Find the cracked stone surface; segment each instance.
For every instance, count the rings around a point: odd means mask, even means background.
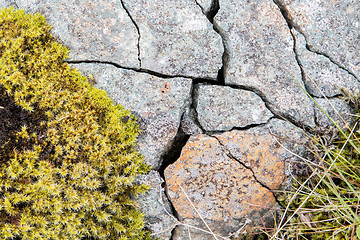
[[[165,175],[169,197],[183,222],[187,224],[207,230],[187,198],[185,192],[191,201],[213,231],[217,234],[225,237],[235,232],[247,219],[251,221],[251,226],[261,226],[260,216],[267,220],[267,224],[271,224],[271,217],[274,212],[274,195],[270,190],[282,189],[288,184],[286,177],[289,173],[288,169],[296,158],[290,151],[299,154],[303,154],[305,150],[304,143],[304,133],[298,128],[285,121],[273,118],[266,126],[255,127],[248,130],[236,130],[210,136],[202,134],[190,137],[183,149],[181,155],[177,161],[165,169]],[[186,239],[187,231],[191,232],[191,239],[207,239],[212,238],[209,234],[179,225],[176,230],[173,239]]]
[[[190,138],[183,149],[180,157],[176,162],[165,169],[165,177],[167,184],[167,191],[172,202],[181,219],[190,224],[200,224],[199,218],[197,213],[190,203],[186,196],[187,195],[194,206],[215,234],[226,236],[238,230],[242,218],[248,217],[253,220],[253,224],[260,224],[259,214],[266,217],[266,207],[273,207],[275,203],[274,195],[266,188],[257,182],[251,171],[235,160],[231,158],[225,153],[217,138],[201,134]],[[200,231],[200,235],[191,233],[192,239],[206,239]]]
[[[141,60],[143,68],[170,75],[178,75],[201,78],[209,78],[216,79],[218,72],[222,65],[222,59],[223,47],[221,38],[213,29],[213,27],[194,0],[171,1],[157,0],[124,0],[125,5],[133,17],[139,27],[141,36],[140,44]]]
[[[74,64],[74,66],[87,76],[92,75],[96,80],[96,87],[106,90],[109,95],[116,104],[120,104],[133,111],[140,125],[141,131],[138,141],[139,152],[144,156],[146,162],[157,170],[160,166],[162,162],[162,155],[169,150],[180,125],[181,117],[183,113],[189,104],[191,91],[191,79],[179,78],[164,79],[147,74],[118,68],[107,64]]]
[[[24,9],[28,12],[39,12],[46,16],[48,23],[53,26],[52,34],[59,39],[67,47],[71,50],[69,58],[72,60],[87,60],[110,61],[115,62],[121,65],[135,68],[139,67],[137,42],[138,44],[138,35],[137,30],[119,0],[101,0],[97,1],[85,0],[16,0],[18,7]]]
[[[350,71],[360,80],[360,72],[356,70],[350,64],[360,67],[360,40],[359,36],[360,28],[360,5],[358,0],[334,0],[330,1],[312,0],[279,0],[285,6],[291,17],[293,22],[301,32],[303,32],[307,40],[307,43],[312,50],[324,54],[341,66]]]
[[[224,131],[233,129],[235,127],[245,127],[252,124],[257,124],[266,123],[269,118],[273,116],[273,115],[266,107],[261,98],[254,93],[250,91],[235,89],[225,86],[199,85],[197,88],[197,93],[195,99],[195,106],[198,113],[198,120],[205,131]]]
[[[348,127],[354,121],[355,113],[350,107],[347,103],[340,99],[329,99],[329,100],[322,98],[315,98],[315,99],[319,105],[338,125],[341,128],[345,126],[345,124],[348,124]],[[317,120],[317,124],[323,129],[327,129],[327,130],[332,127],[334,128],[333,124],[332,123],[324,113],[317,107],[315,107],[315,115]]]
[[[301,65],[306,73],[304,77],[305,79],[305,84],[309,93],[317,97],[323,97],[322,93],[328,97],[332,97],[341,93],[340,89],[345,87],[351,92],[359,91],[360,87],[360,83],[354,76],[350,74],[346,71],[340,68],[335,64],[330,61],[327,57],[317,54],[307,50],[305,37],[300,33],[293,29],[292,31],[296,39],[296,51]],[[316,84],[321,91],[320,92],[315,85]],[[314,85],[313,81],[316,83]]]
[[[196,120],[197,118],[196,116],[197,114],[194,109],[187,109],[184,114],[181,121],[181,128],[183,132],[187,135],[195,135],[203,133],[202,129],[201,129]]]
[[[137,183],[144,184],[150,186],[150,190],[143,195],[140,195],[134,198],[139,203],[139,208],[145,215],[145,227],[149,228],[152,232],[153,236],[160,239],[170,239],[172,234],[171,233],[174,228],[177,221],[172,215],[172,212],[170,204],[164,193],[164,189],[162,186],[163,180],[157,171],[152,170],[148,175],[144,175],[137,178]]]
[[[351,122],[353,112],[348,105],[337,98],[340,92],[334,84],[354,91],[359,89],[360,72],[349,65],[360,66],[360,5],[357,0],[258,0],[252,1],[218,0],[111,0],[107,1],[73,0],[0,0],[0,7],[13,6],[23,8],[28,12],[42,12],[54,27],[52,32],[71,52],[72,66],[79,69],[86,75],[93,75],[97,87],[106,90],[114,102],[132,110],[140,123],[141,134],[138,140],[138,149],[144,155],[145,161],[154,168],[148,176],[142,176],[137,180],[152,186],[148,194],[137,197],[146,217],[146,225],[162,240],[206,240],[214,238],[194,210],[181,187],[216,235],[225,237],[234,236],[243,225],[263,226],[261,218],[268,227],[274,223],[275,190],[286,189],[290,186],[292,175],[304,171],[298,164],[299,159],[290,152],[306,157],[306,137],[301,127],[328,129],[332,126],[326,117],[311,101],[290,75],[303,84],[324,110],[337,122],[342,122],[330,105],[335,107],[346,122]],[[301,65],[330,100],[323,99],[312,83],[300,70]],[[173,206],[182,224],[173,229],[177,220],[171,216]],[[165,169],[167,195],[164,194],[162,174]],[[210,9],[214,3],[219,3],[220,9],[213,19],[216,9]],[[197,230],[189,225],[205,230]]]
[[[270,0],[247,1],[225,0],[220,0],[220,9],[214,20],[214,25],[217,26],[225,36],[228,58],[224,69],[225,83],[230,84],[244,86],[258,90],[265,96],[270,106],[275,110],[293,118],[294,120],[310,126],[314,126],[311,102],[303,91],[291,77],[290,74],[301,82],[301,74],[300,69],[297,64],[293,49],[293,40],[286,22],[277,6]]]
[[[204,12],[204,13],[208,13],[211,9],[212,4],[213,0],[195,0],[198,5],[201,6],[201,7]]]

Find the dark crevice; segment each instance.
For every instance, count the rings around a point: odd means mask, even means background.
[[[283,17],[286,21],[288,25],[289,29],[291,29],[293,28],[297,30],[301,33],[303,33],[303,32],[299,25],[295,24],[295,23],[292,16],[291,15],[285,5],[282,1],[283,0],[274,0],[272,1],[276,4],[280,11]]]
[[[210,135],[217,134],[221,134],[227,132],[229,132],[235,130],[244,131],[257,127],[261,127],[267,125],[271,120],[276,118],[275,116],[271,116],[266,122],[262,123],[258,123],[246,125],[245,127],[233,127],[232,129],[228,130],[218,131],[220,130],[214,131],[204,131],[205,134]]]
[[[123,8],[126,12],[129,17],[133,23],[136,29],[137,29],[138,37],[137,47],[138,49],[138,56],[139,66],[141,69],[142,64],[141,59],[141,53],[140,44],[141,36],[139,27],[135,21],[127,8],[124,3],[123,0],[120,0]]]
[[[198,96],[197,91],[197,87],[193,81],[192,89],[191,93],[191,97],[192,101],[190,107],[190,109],[193,109],[195,114],[195,118],[194,120],[196,125],[200,128],[202,132],[205,132],[204,128],[203,128],[198,119],[198,115],[197,108],[196,104]]]
[[[214,19],[220,8],[219,1],[220,0],[213,0],[211,4],[210,9],[207,11],[205,11],[203,7],[195,0],[196,4],[200,7],[203,13],[213,25]]]
[[[175,162],[180,156],[183,147],[184,147],[190,136],[185,134],[181,129],[181,123],[174,139],[170,149],[162,156],[163,161],[158,171],[159,171],[160,176],[165,179],[165,177],[164,172],[167,167]]]
[[[229,61],[229,40],[225,32],[214,20],[214,19],[216,15],[219,11],[220,9],[220,5],[219,0],[213,0],[211,4],[210,10],[206,12],[202,6],[195,0],[195,2],[201,9],[203,13],[207,18],[212,25],[213,25],[213,29],[219,34],[222,40],[224,52],[223,51],[222,61],[222,65],[221,69],[219,69],[217,78],[216,80],[221,84],[225,85],[225,74],[228,67]]]
[[[136,68],[123,66],[117,63],[108,61],[90,60],[66,60],[67,63],[72,64],[81,64],[85,63],[106,64],[111,65],[115,67],[127,70],[130,70],[141,73],[145,73],[161,78],[169,79],[167,78],[176,78],[178,77],[192,79],[196,79],[198,78],[189,76],[181,75],[171,75],[165,74],[150,70],[141,68]],[[204,79],[206,81],[211,81],[211,79],[206,80]]]

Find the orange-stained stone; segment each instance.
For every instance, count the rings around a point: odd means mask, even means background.
[[[266,186],[273,190],[278,188],[283,181],[284,181],[285,175],[284,171],[285,165],[284,161],[289,155],[287,151],[277,143],[274,137],[270,134],[266,128],[255,128],[244,131],[235,130],[218,135],[215,136],[221,143],[231,154],[235,158],[253,171],[256,179]]]
[[[191,136],[183,149],[180,157],[176,162],[165,169],[165,176],[169,197],[181,218],[189,219],[200,218],[188,200],[185,194],[186,193],[197,210],[210,226],[215,229],[221,227],[221,223],[229,224],[245,217],[251,217],[255,210],[261,212],[265,209],[274,207],[274,197],[271,192],[256,181],[251,171],[243,166],[237,161],[231,158],[225,153],[223,148],[215,137],[204,135]],[[184,192],[180,189],[183,188]]]

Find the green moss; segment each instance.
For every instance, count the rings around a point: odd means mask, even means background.
[[[51,28],[41,14],[25,14],[24,11],[11,8],[0,9],[0,98],[2,123],[7,123],[10,127],[3,129],[5,138],[1,139],[0,159],[0,239],[144,239],[147,235],[143,228],[143,216],[136,208],[136,203],[131,199],[130,195],[144,192],[148,187],[132,183],[137,175],[146,173],[148,169],[139,153],[133,150],[139,130],[133,115],[122,107],[114,104],[104,91],[95,88],[88,83],[86,78],[63,61],[67,56],[69,50],[57,43],[50,33]]]

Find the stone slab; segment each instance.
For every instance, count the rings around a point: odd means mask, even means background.
[[[195,102],[195,107],[198,114],[198,120],[205,131],[224,131],[233,129],[235,127],[245,127],[249,125],[265,123],[274,115],[266,108],[265,104],[259,96],[252,92],[233,88],[225,86],[203,85],[199,85],[197,88]]]
[[[52,32],[54,36],[60,40],[60,42],[71,50],[69,60],[92,60],[113,62],[123,66],[137,68],[141,66],[138,60],[138,34],[135,26],[122,6],[121,1],[115,0],[101,0],[97,1],[85,0],[16,0],[18,7],[32,13],[39,12],[45,15],[49,24],[53,26]]]
[[[328,97],[332,97],[341,94],[341,88],[347,88],[351,92],[359,91],[360,87],[360,83],[355,77],[339,67],[335,64],[331,62],[328,58],[322,55],[317,54],[307,50],[305,37],[300,33],[293,29],[292,31],[296,39],[296,50],[300,63],[303,68],[304,72],[304,78],[305,84],[309,93],[317,97],[323,97],[323,95]]]
[[[223,47],[221,38],[213,29],[213,27],[194,0],[169,1],[159,0],[124,0],[125,5],[140,29],[141,38],[140,43],[142,68],[148,69],[165,74],[174,75],[180,75],[199,78],[210,78],[215,79],[222,64]]]
[[[201,134],[196,136],[191,136],[187,143],[183,149],[180,157],[176,162],[165,169],[165,176],[168,194],[181,220],[193,224],[201,224],[198,213],[202,216],[214,233],[225,236],[239,229],[240,222],[246,218],[252,219],[254,224],[261,224],[259,214],[264,217],[270,214],[274,210],[268,210],[274,206],[275,202],[274,196],[271,192],[256,181],[251,171],[234,159],[230,158],[224,151],[222,146],[216,138]],[[200,231],[199,233],[192,235],[192,239],[204,239],[204,234]],[[199,227],[204,229],[204,225]]]
[[[360,5],[358,0],[333,0],[329,1],[297,0],[279,0],[287,9],[293,21],[297,26],[306,35],[307,43],[312,50],[323,53],[341,66],[350,71],[360,80],[360,72],[351,66],[351,64],[360,67],[360,40],[359,36],[360,28]]]
[[[147,74],[119,68],[106,64],[74,64],[73,66],[80,70],[84,75],[91,75],[95,78],[96,84],[95,86],[105,90],[116,104],[120,104],[132,111],[138,119],[141,131],[138,141],[139,152],[144,156],[146,163],[152,166],[155,170],[159,169],[162,162],[162,157],[170,148],[179,128],[182,114],[190,103],[192,80],[184,78],[174,78],[164,79]]]
[[[301,73],[293,51],[294,42],[288,26],[279,9],[272,0],[243,1],[231,0],[220,0],[220,9],[218,13],[215,17],[214,22],[225,36],[228,58],[224,71],[225,81],[226,84],[243,86],[254,89],[262,93],[266,98],[269,104],[275,111],[292,118],[296,121],[311,126],[315,126],[312,111],[312,103],[307,96],[299,86],[292,78],[292,76],[301,83]]]

